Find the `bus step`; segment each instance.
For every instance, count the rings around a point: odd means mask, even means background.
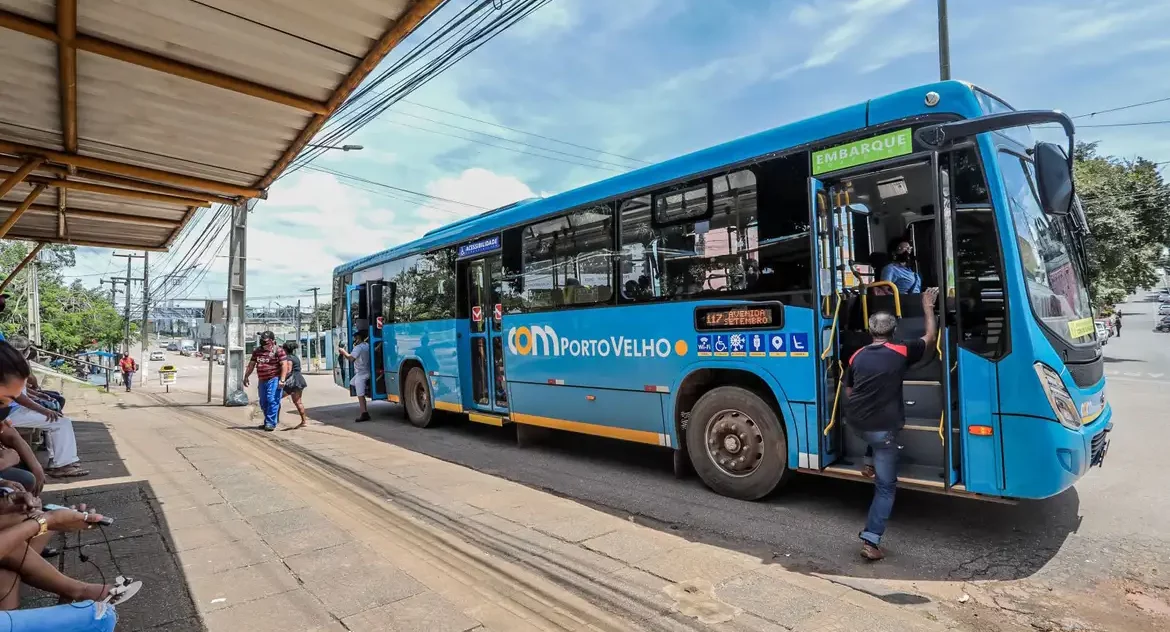
[[[472,422],[499,427],[510,424],[511,420],[505,415],[492,414],[476,412],[467,412],[468,418]]]
[[[937,467],[908,464],[899,464],[898,486],[923,489],[940,490],[944,488],[943,470]],[[852,464],[838,463],[825,468],[824,473],[836,477],[860,480],[872,480],[862,473],[863,465],[860,461]],[[952,488],[960,488],[963,486],[957,485]]]

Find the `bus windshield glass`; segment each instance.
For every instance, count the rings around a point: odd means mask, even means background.
[[[1036,191],[1034,169],[1031,161],[1008,152],[999,152],[998,161],[1003,178],[1011,216],[1016,230],[1016,239],[1021,258],[1028,293],[1034,314],[1053,332],[1073,344],[1093,341],[1094,331],[1088,293],[1080,260],[1076,234],[1072,231],[1068,217],[1047,215],[1042,211]]]

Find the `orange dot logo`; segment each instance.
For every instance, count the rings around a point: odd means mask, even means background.
[[[680,339],[676,342],[674,346],[676,354],[680,356],[685,356],[688,351],[688,346],[685,341]]]

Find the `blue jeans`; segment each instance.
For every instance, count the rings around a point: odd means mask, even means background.
[[[900,448],[897,441],[898,431],[862,431],[857,433],[872,449],[872,462],[875,472],[875,493],[869,510],[865,528],[859,535],[862,540],[875,546],[879,545],[894,504],[897,480],[897,464]],[[867,454],[867,465],[870,460]]]
[[[115,628],[117,617],[113,606],[87,601],[49,607],[9,611],[0,616],[0,632],[39,632],[51,630],[55,632],[112,632]]]
[[[258,387],[259,405],[264,414],[265,427],[274,428],[278,425],[278,418],[281,395],[278,378],[273,378],[266,380],[259,381]]]

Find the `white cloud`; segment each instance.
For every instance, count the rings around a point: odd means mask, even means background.
[[[816,15],[843,16],[843,20],[822,37],[816,39],[812,45],[813,51],[798,68],[811,69],[828,65],[853,49],[866,42],[867,37],[882,26],[882,18],[897,12],[911,4],[915,0],[852,0],[846,3],[820,3],[816,9],[803,6],[793,13],[793,21],[807,26],[818,25],[822,22]],[[879,37],[878,42],[884,42],[887,38]]]

